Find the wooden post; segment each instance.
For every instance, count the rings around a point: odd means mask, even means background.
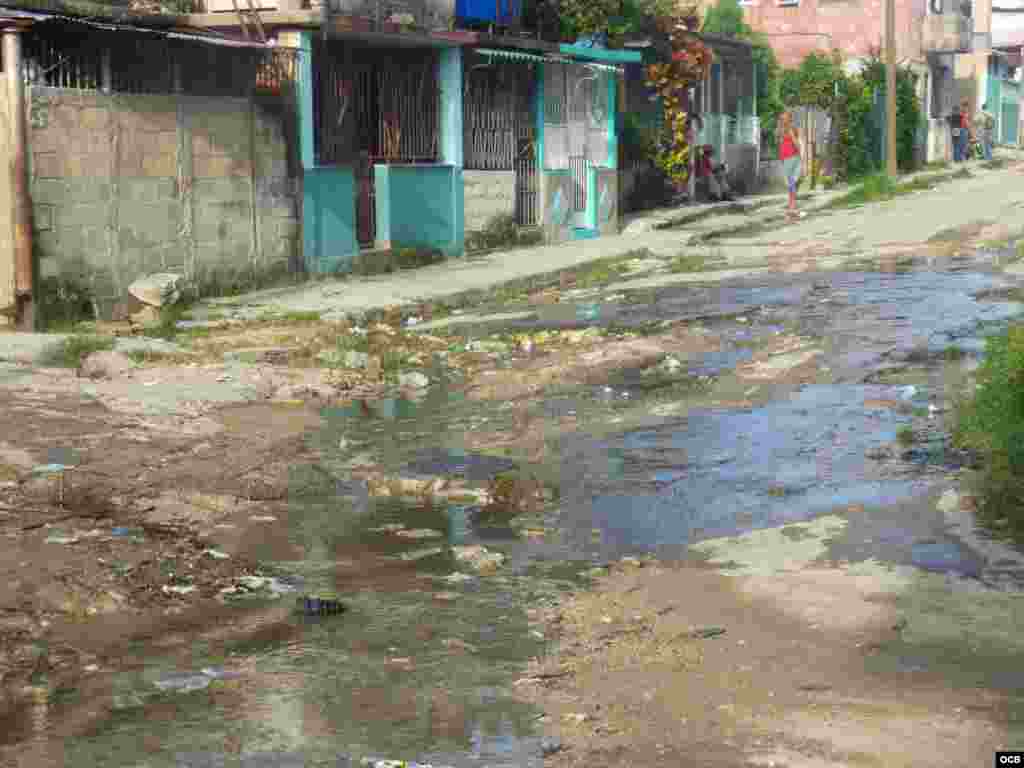
[[[894,179],[897,175],[896,113],[896,62],[895,39],[895,0],[886,0],[886,97],[887,129],[886,133],[887,145],[887,174]]]
[[[26,108],[21,41],[20,35],[27,27],[22,24],[12,24],[3,27],[3,59],[9,95],[9,105],[11,117],[11,145],[13,154],[10,160],[10,171],[12,175],[14,199],[14,235],[15,291],[17,299],[17,309],[16,322],[19,330],[30,331],[35,329],[33,294],[34,279],[32,253],[31,208],[29,193],[27,156],[27,131]]]

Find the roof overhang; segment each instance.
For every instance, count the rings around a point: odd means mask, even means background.
[[[133,20],[129,22],[107,19],[87,18],[46,11],[26,10],[22,8],[11,8],[0,5],[0,26],[14,24],[25,26],[38,23],[55,22],[79,24],[95,29],[107,31],[124,31],[225,47],[265,49],[274,47],[274,41],[264,43],[171,26],[161,23],[151,26]]]

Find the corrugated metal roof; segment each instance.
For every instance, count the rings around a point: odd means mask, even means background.
[[[274,47],[275,43],[271,41],[265,43],[209,34],[204,32],[169,29],[159,29],[137,25],[97,20],[37,11],[27,11],[22,9],[0,6],[0,21],[6,19],[40,21],[57,21],[80,24],[105,31],[123,31],[150,34],[173,39],[188,40],[205,44],[228,47],[265,49]]]
[[[515,61],[524,61],[540,63],[569,63],[575,61],[568,56],[545,56],[517,51],[502,49],[476,48],[475,51],[479,54],[490,57],[503,58]],[[586,61],[579,62],[588,68],[619,73],[622,68],[614,65],[602,64]]]

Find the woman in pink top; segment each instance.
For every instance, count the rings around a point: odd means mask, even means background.
[[[777,132],[779,143],[779,156],[787,182],[789,197],[787,215],[794,219],[798,214],[796,204],[797,187],[801,174],[801,160],[796,130],[793,124],[792,114],[787,110],[780,115]]]

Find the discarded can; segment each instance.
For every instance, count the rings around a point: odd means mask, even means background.
[[[577,304],[576,311],[577,320],[584,321],[591,321],[599,319],[601,308],[600,304],[595,303]]]
[[[304,596],[296,599],[297,608],[302,611],[305,615],[310,616],[334,615],[342,613],[345,609],[343,604],[339,600],[331,598],[324,598],[312,596]]]

